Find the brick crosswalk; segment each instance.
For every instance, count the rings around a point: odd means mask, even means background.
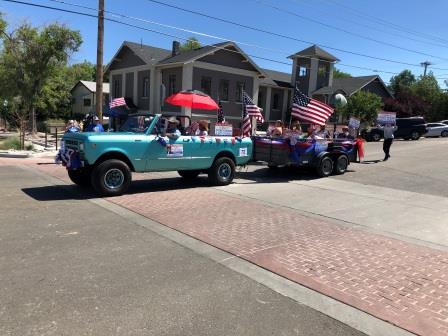
[[[107,199],[110,201],[256,264],[289,279],[419,335],[448,335],[448,252],[433,249],[387,237],[305,216],[295,210],[269,205],[256,201],[228,195],[211,188],[193,188],[177,190],[167,190],[130,194]],[[37,169],[65,180],[66,174],[63,168],[52,165],[37,165]]]

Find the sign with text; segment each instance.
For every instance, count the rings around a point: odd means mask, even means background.
[[[349,124],[348,125],[349,127],[354,129],[358,129],[360,125],[360,120],[359,120],[355,118],[351,117],[349,120]]]
[[[388,124],[395,125],[396,123],[396,112],[390,112],[382,111],[378,113],[377,122],[380,125],[384,125]]]
[[[224,125],[216,124],[215,127],[215,135],[218,136],[232,136],[233,134],[233,129],[232,125]]]

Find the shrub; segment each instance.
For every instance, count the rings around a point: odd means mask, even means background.
[[[4,140],[5,141],[0,142],[0,149],[5,150],[11,149],[20,150],[20,139],[17,137],[10,137]]]

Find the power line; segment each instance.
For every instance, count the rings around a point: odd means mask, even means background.
[[[344,21],[344,23],[348,22],[360,27],[364,27],[375,31],[376,32],[382,32],[391,35],[417,42],[430,45],[441,47],[448,47],[448,44],[441,44],[436,42],[432,42],[427,40],[423,40],[408,36],[400,34],[395,31],[388,31],[381,28],[377,26],[373,26],[366,24],[363,22],[356,21],[346,18],[342,18],[338,16],[335,16],[334,19],[340,20]],[[320,9],[313,8],[308,4],[298,0],[289,0],[299,6],[307,5],[311,7],[314,12],[319,12],[325,15],[333,15],[333,13]],[[251,0],[256,1],[258,0]],[[320,0],[323,1],[325,0]]]
[[[44,5],[34,4],[16,0],[0,0],[2,1],[37,7],[79,15],[93,18],[97,18],[98,15],[91,14],[65,9]],[[105,20],[130,27],[154,33],[168,37],[186,41],[189,39],[175,35],[166,33],[151,29],[146,28],[139,26],[114,19],[105,17]],[[377,72],[392,74],[396,75],[399,73],[394,72],[379,70],[371,68],[339,63],[339,65],[349,67]],[[247,54],[248,56],[264,60],[275,63],[291,66],[293,64],[251,54]],[[82,8],[97,11],[96,8],[89,7],[76,4],[72,4],[61,0],[51,0],[49,1],[57,2]],[[156,22],[129,16],[128,18],[136,19],[172,28],[177,28],[186,31],[190,31],[182,28],[161,24]],[[239,53],[238,51],[235,51],[209,44],[207,45],[217,49],[226,50],[224,51]],[[205,36],[214,37],[213,35],[197,32],[197,33]],[[267,48],[249,44],[248,45],[265,49],[270,49]],[[115,13],[115,15],[126,17],[125,15]],[[105,13],[114,13],[109,11],[105,11]],[[421,65],[412,65],[416,67]]]
[[[286,35],[269,31],[263,29],[250,26],[236,22],[202,13],[177,6],[165,3],[160,1],[154,0],[147,0],[147,1],[182,11],[211,19],[255,31],[295,41],[308,44],[315,44],[313,42],[296,38],[291,36]],[[320,44],[323,47],[328,49],[350,54],[363,57],[384,61],[392,63],[405,65],[410,66],[416,66],[415,64],[393,60],[374,56],[364,54],[352,51],[342,49]]]
[[[353,8],[334,0],[324,0],[326,1],[347,9],[356,13],[361,16],[378,22],[382,24],[385,24],[392,27],[397,30],[404,31],[404,32],[416,34],[428,39],[436,40],[440,41],[444,43],[448,43],[448,40],[446,40],[440,37],[433,35],[416,31],[410,28],[398,25],[394,23],[365,13],[359,10]]]
[[[295,12],[273,5],[266,3],[261,0],[252,0],[257,3],[290,15],[325,27],[343,32],[347,34],[361,38],[391,47],[413,53],[421,55],[428,56],[440,59],[445,61],[448,59],[445,58],[406,48],[387,42],[379,40],[351,31],[329,24],[320,21],[307,16],[301,15]],[[448,48],[448,45],[443,47]]]
[[[207,34],[202,32],[195,31],[170,25],[163,24],[155,21],[144,19],[110,11],[104,11],[106,13],[124,18],[141,21],[147,23],[154,24],[195,34],[208,37],[225,41],[230,41],[239,44],[258,48],[288,55],[291,53],[289,52],[283,51],[276,49],[268,48],[253,44],[229,39],[214,35]],[[67,2],[63,0],[48,0],[50,1],[62,4],[91,10],[96,11],[96,8],[90,7],[83,5],[71,3]],[[394,72],[379,70],[371,68],[351,65],[345,64],[339,64],[343,66],[378,72],[391,74],[395,75],[399,73]],[[290,63],[282,62],[257,56],[249,55],[249,56],[287,65],[293,65]],[[306,58],[313,58],[311,57],[303,56]],[[226,49],[228,51],[232,51],[227,49]]]

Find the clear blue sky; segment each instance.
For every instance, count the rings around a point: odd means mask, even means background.
[[[448,27],[447,23],[448,1],[444,0],[377,0],[373,1],[349,0],[236,0],[217,1],[190,0],[159,0],[167,3],[216,16],[263,29],[324,45],[379,57],[415,64],[428,60],[436,66],[447,70],[432,70],[442,86],[446,88],[443,79],[448,77]],[[226,38],[267,48],[272,50],[267,50],[249,46],[240,45],[248,54],[256,55],[287,63],[291,62],[285,57],[309,46],[308,44],[256,32],[162,6],[146,0],[105,0],[107,10]],[[96,19],[0,1],[0,11],[4,12],[11,28],[26,20],[36,25],[43,25],[58,21],[80,31],[84,40],[82,47],[72,58],[71,62],[79,62],[85,59],[92,62],[96,62]],[[173,38],[113,23],[106,22],[104,62],[108,63],[120,45],[125,40],[139,42],[163,48],[170,49]],[[407,67],[416,75],[422,74],[423,68],[390,63],[349,54],[339,51],[326,49],[341,60],[337,68],[357,76],[374,74],[372,70],[363,70],[345,66],[351,65],[392,72],[399,72]],[[267,6],[273,5],[285,10],[314,19],[350,32],[416,51],[432,55],[427,56],[401,50],[311,22]],[[175,30],[141,22],[126,20],[133,24],[186,38],[195,34]],[[253,58],[262,67],[287,72],[291,71],[291,66]],[[74,10],[90,12],[47,0],[23,0],[35,3]],[[68,2],[93,7],[97,5],[97,0],[64,0]],[[221,41],[212,38],[197,36],[202,43],[215,43]],[[377,20],[384,20],[408,29],[408,32],[393,27]],[[391,74],[378,72],[385,81],[389,81]],[[418,33],[409,33],[410,29]]]

